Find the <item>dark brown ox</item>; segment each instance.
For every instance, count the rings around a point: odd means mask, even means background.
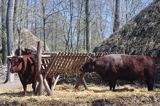
[[[35,61],[32,56],[33,55],[27,54],[29,55],[22,55],[22,57],[20,56],[14,56],[10,59],[9,59],[11,64],[10,71],[12,73],[18,73],[20,80],[23,86],[24,91],[24,95],[26,94],[27,86],[28,84],[32,84],[32,86],[34,93],[35,93],[37,82],[39,79],[37,75],[37,71],[36,70],[37,66]],[[53,80],[55,79],[51,78],[47,78],[48,83],[51,89],[53,84],[54,83]]]
[[[155,63],[153,59],[151,57],[147,56],[130,55],[118,54],[110,54],[112,55],[108,55],[95,59],[91,59],[93,58],[88,59],[82,66],[80,70],[84,73],[87,72],[95,72],[99,74],[105,82],[109,82],[110,91],[111,90],[115,91],[116,81],[119,80],[123,80],[130,81],[139,80],[139,79],[144,81],[147,83],[148,91],[153,90],[154,84],[155,68]]]
[[[37,79],[35,78],[37,78],[36,75],[36,67],[31,56],[32,55],[23,55],[23,57],[17,56],[13,56],[10,60],[11,65],[10,70],[11,73],[18,73],[20,80],[23,86],[24,91],[24,95],[26,94],[27,84],[32,84],[33,91],[35,92]]]

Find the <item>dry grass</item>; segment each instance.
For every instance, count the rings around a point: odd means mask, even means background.
[[[148,92],[146,88],[138,88],[138,89],[133,86],[128,85],[122,86],[117,87],[117,91],[115,92],[109,91],[107,86],[100,86],[92,84],[89,85],[89,90],[84,90],[83,86],[82,88],[81,86],[79,90],[75,90],[73,85],[67,84],[63,84],[61,85],[57,85],[55,90],[53,96],[34,96],[31,92],[31,86],[29,87],[27,96],[22,96],[22,87],[3,88],[0,88],[0,101],[5,101],[14,102],[25,103],[35,105],[45,105],[59,103],[57,104],[62,103],[73,104],[80,103],[85,105],[86,103],[90,103],[98,99],[114,99],[118,97],[122,97],[139,96],[141,95],[146,96],[151,96],[156,94],[159,90],[157,88],[156,90],[152,92]]]

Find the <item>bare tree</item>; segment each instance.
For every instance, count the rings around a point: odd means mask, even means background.
[[[86,39],[86,51],[89,52],[90,52],[91,45],[90,42],[91,44],[90,37],[90,19],[89,21],[90,17],[89,6],[89,0],[86,0],[85,5],[85,12],[86,18],[85,16],[86,28],[86,35],[85,33]]]
[[[120,23],[120,0],[116,0],[115,7],[114,19],[113,32],[117,31],[119,29]]]
[[[20,0],[15,0],[14,9],[13,22],[13,31],[15,36],[17,32],[16,27],[17,29],[17,18],[18,14],[19,4]]]
[[[44,50],[46,50],[46,30],[45,29],[46,25],[46,21],[45,8],[45,2],[46,1],[42,0],[41,4],[42,8],[42,18],[43,16],[42,24],[43,32],[44,46]]]
[[[82,12],[83,4],[83,0],[78,0],[77,4],[78,12],[77,26],[77,35],[76,48],[77,53],[78,52],[80,48],[79,49],[80,43],[79,45],[80,41],[81,28],[81,24]]]
[[[34,32],[36,36],[37,34],[37,18],[38,17],[34,16]],[[34,0],[34,7],[38,6],[37,5],[37,0]],[[37,10],[34,11],[37,12]],[[39,38],[40,38],[40,37],[39,36]]]
[[[26,17],[25,16],[26,20],[26,24],[25,22],[26,25],[25,26],[28,30],[29,28],[29,16],[28,18],[29,13],[28,8],[29,10],[29,2],[30,4],[29,0],[26,0],[26,9],[27,7],[26,11],[26,15],[25,13]]]
[[[125,0],[126,4],[125,2],[126,6],[126,19],[125,19],[127,24],[128,20],[128,0]]]
[[[0,1],[2,2],[1,9],[2,7],[1,11],[2,10],[1,12],[2,16],[1,14],[2,18],[1,19],[2,25],[1,29],[2,27],[1,35],[2,33],[2,63],[5,64],[6,64],[6,60],[7,50],[6,42],[7,44],[6,37],[7,39],[6,34],[6,19],[5,21],[6,17],[6,10],[5,5],[6,7],[5,2],[5,0]]]
[[[6,25],[7,23],[6,27],[7,25],[7,41],[8,55],[12,55],[11,54],[14,48],[14,43],[13,28],[13,21],[14,7],[15,0],[8,0],[7,16],[7,18]],[[9,68],[8,69],[7,77],[5,82],[12,81],[13,81],[13,77],[14,79],[13,74],[12,76],[9,70]],[[8,67],[9,67],[9,63],[8,62]]]
[[[25,26],[24,23],[23,13],[24,11],[23,12],[24,4],[24,0],[20,0],[20,4],[19,2],[20,5],[19,10],[20,8],[19,15],[20,15],[19,18],[20,16],[19,23],[19,29],[25,28],[23,27]]]

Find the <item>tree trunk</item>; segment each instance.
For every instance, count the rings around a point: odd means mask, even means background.
[[[117,31],[119,29],[120,23],[120,0],[116,0],[115,7],[114,19],[113,32]]]
[[[37,17],[35,15],[34,20],[35,25],[34,28],[35,33],[34,31],[35,35],[37,35],[39,39],[40,37],[39,33],[38,35],[37,32],[37,24],[38,26],[37,21]],[[37,5],[37,0],[34,0],[34,7],[38,6]],[[37,8],[36,11],[37,13]]]
[[[13,28],[13,21],[14,7],[15,0],[8,0],[7,16],[7,22],[6,20],[7,26],[6,24],[7,28],[7,41],[8,55],[12,55],[11,54],[14,49],[14,43]],[[8,81],[13,81],[14,77],[13,78],[14,75],[10,73],[9,69],[8,71],[7,78]],[[9,64],[8,62],[8,66],[9,68]]]
[[[79,44],[80,38],[81,28],[81,24],[80,26],[81,22],[81,18],[82,10],[82,5],[80,1],[81,0],[78,0],[77,4],[78,6],[78,13],[77,26],[77,36],[76,49],[77,53],[79,50]]]
[[[55,36],[54,43],[55,41],[54,48],[55,53],[57,49],[57,41],[58,35],[57,34],[58,26],[57,21],[55,24],[56,28],[55,32]]]
[[[24,23],[23,20],[24,22],[23,16],[24,15],[20,15],[19,30],[20,29],[24,28]],[[23,14],[24,10],[23,12],[24,4],[24,0],[20,0],[20,4],[19,2],[20,6],[19,9],[20,7],[20,14]]]
[[[37,71],[39,79],[39,83],[37,87],[37,90],[36,91],[38,95],[42,95],[43,93],[43,77],[41,73],[41,51],[42,53],[41,45],[40,41],[38,41],[37,46]]]
[[[5,16],[6,11],[5,6],[5,0],[0,1],[2,2],[2,6],[1,4],[2,10],[1,8],[2,12],[1,11],[2,17],[1,19],[2,23],[2,33],[1,31],[2,37],[2,63],[5,64],[6,64],[7,60],[6,57],[7,53],[7,49],[6,42],[7,44],[6,37],[7,39],[6,34],[6,19],[5,21],[6,17],[6,14]]]
[[[85,6],[85,10],[86,20],[85,18],[86,26],[86,51],[89,52],[90,52],[90,47],[91,49],[90,45],[91,46],[90,42],[91,44],[90,37],[90,22],[89,18],[90,20],[89,6],[89,0],[86,0]]]
[[[28,10],[29,6],[29,0],[27,0],[26,3],[27,8],[26,12],[25,16],[26,15],[25,19],[26,17],[26,24],[25,24],[27,29],[29,29],[29,20],[28,16],[29,12]]]
[[[46,49],[46,36],[45,31],[46,33],[45,26],[46,26],[45,23],[46,21],[44,17],[43,20],[43,32],[44,44],[44,52]]]
[[[19,0],[15,0],[14,10],[13,23],[13,31],[15,36],[17,33],[17,26],[18,28],[17,23],[17,17],[18,13],[17,15],[18,11],[19,7],[18,9],[19,5]],[[18,29],[19,31],[21,30],[19,29]]]
[[[46,33],[45,35],[46,31],[45,29],[46,25],[46,19],[45,6],[45,2],[44,4],[45,0],[43,0],[41,1],[42,11],[42,27],[43,33],[44,47],[44,52],[46,49]]]
[[[70,0],[70,45],[69,52],[71,50],[73,53],[73,44],[72,40],[73,36],[73,25],[72,27],[73,19],[73,0]]]
[[[128,0],[125,0],[126,4],[126,25],[128,21]]]

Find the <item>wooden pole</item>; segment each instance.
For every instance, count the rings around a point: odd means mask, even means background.
[[[87,91],[88,89],[87,84],[84,77],[83,76],[82,81],[84,86]]]
[[[39,79],[39,83],[37,87],[37,92],[36,90],[37,95],[42,95],[43,93],[43,88],[45,87],[46,90],[48,95],[52,95],[52,93],[51,89],[50,89],[46,79],[46,76],[43,77],[41,71],[41,64],[42,60],[41,62],[42,58],[43,54],[42,56],[42,50],[40,41],[38,41],[37,46],[37,71]]]
[[[42,50],[40,41],[38,41],[37,46],[37,71],[39,79],[39,83],[37,88],[39,88],[37,90],[39,91],[37,91],[38,95],[42,95],[43,93],[43,77],[41,73],[41,54]]]
[[[52,61],[47,67],[45,70],[45,75],[43,77],[43,81],[45,88],[47,92],[47,95],[50,95],[48,96],[52,95],[52,88],[51,90],[47,82],[46,78],[48,74],[49,68],[50,70],[51,66]]]
[[[88,89],[85,79],[84,78],[85,73],[84,75],[83,73],[79,75],[81,76],[80,77],[77,81],[75,85],[75,89],[78,89],[79,85],[83,83],[84,86],[87,91]]]
[[[46,78],[44,78],[43,81],[45,88],[47,92],[47,95],[50,95],[48,96],[52,95],[52,91],[49,86],[47,82]]]
[[[60,75],[57,76],[52,89],[54,90],[57,83],[59,79]]]

